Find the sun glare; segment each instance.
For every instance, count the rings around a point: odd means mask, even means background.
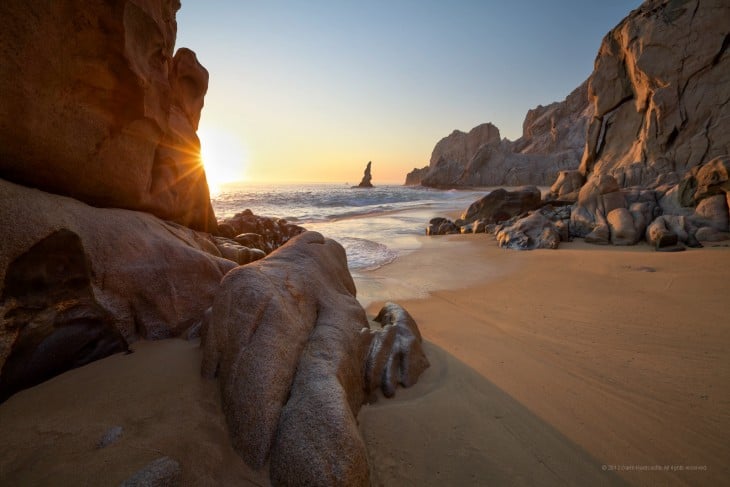
[[[248,161],[246,151],[240,138],[233,134],[224,130],[201,127],[198,132],[201,143],[201,158],[204,166],[209,187],[212,194],[219,193],[223,184],[244,180]]]

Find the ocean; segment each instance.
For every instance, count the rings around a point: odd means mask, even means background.
[[[398,185],[384,185],[369,189],[354,189],[346,184],[283,184],[273,185],[251,184],[234,184],[224,185],[219,192],[210,197],[218,219],[249,209],[258,215],[285,219],[336,240],[346,249],[350,271],[371,270],[388,264],[400,256],[418,249],[420,245],[416,236],[424,235],[429,220],[435,216],[444,216],[450,212],[462,210],[488,192],[469,190],[438,190],[420,187],[409,187]]]

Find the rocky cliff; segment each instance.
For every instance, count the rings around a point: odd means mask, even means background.
[[[609,174],[615,177],[620,186],[657,186],[666,182],[676,182],[687,170],[701,165],[721,155],[730,153],[730,104],[730,56],[727,50],[730,43],[730,4],[724,0],[683,1],[649,0],[634,11],[605,36],[599,50],[590,80],[588,93],[593,112],[580,169],[584,176]]]
[[[578,167],[585,142],[585,130],[592,113],[592,107],[587,101],[587,81],[570,94],[565,100],[529,110],[523,124],[523,135],[515,141],[500,140],[499,129],[490,123],[478,126],[467,134],[457,131],[438,142],[433,151],[429,166],[413,171],[406,176],[406,184],[419,184],[436,187],[481,186],[508,185],[513,186],[528,184],[547,185],[553,182],[559,171]]]
[[[0,159],[0,177],[29,186],[72,197],[95,206],[124,208],[145,211],[199,230],[214,230],[215,222],[204,171],[199,159],[200,145],[196,132],[208,83],[208,73],[198,62],[194,53],[186,49],[174,50],[177,26],[175,15],[181,4],[178,0],[155,0],[28,2],[17,0],[4,0],[0,5]]]

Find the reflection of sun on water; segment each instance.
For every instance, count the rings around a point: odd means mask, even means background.
[[[201,142],[201,158],[204,165],[209,188],[212,195],[219,194],[223,184],[243,180],[245,176],[245,170],[248,162],[245,149],[240,139],[235,135],[224,130],[201,127],[198,131],[198,136]]]

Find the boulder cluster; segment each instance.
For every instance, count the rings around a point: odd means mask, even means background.
[[[243,265],[263,257],[286,243],[292,238],[306,231],[303,227],[289,223],[284,219],[256,216],[249,208],[230,217],[218,221],[218,233],[215,239],[215,243],[221,253],[224,257]]]
[[[651,189],[634,188],[621,188],[613,176],[606,174],[596,175],[581,185],[582,175],[578,172],[563,172],[543,201],[537,187],[525,187],[510,191],[498,188],[474,203],[455,222],[439,217],[431,220],[426,230],[427,235],[466,233],[493,233],[501,247],[517,249],[558,248],[559,242],[578,237],[595,244],[632,245],[644,240],[658,250],[683,250],[685,246],[698,247],[704,242],[713,242],[730,239],[730,157],[719,157],[687,173],[679,183]]]

